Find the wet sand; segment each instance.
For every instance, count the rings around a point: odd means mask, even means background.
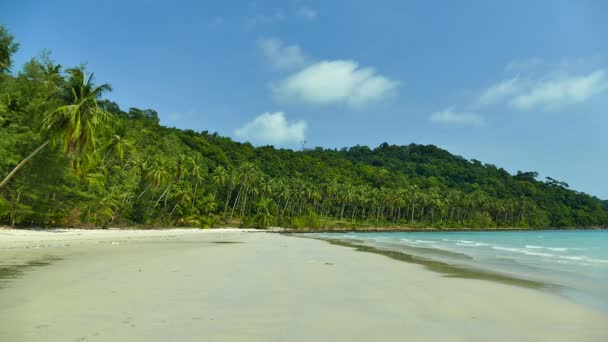
[[[378,339],[385,341],[515,341],[608,341],[608,316],[541,290],[483,280],[448,277],[419,265],[318,240],[274,234],[228,230],[182,230],[153,231],[61,231],[51,232],[0,230],[0,341],[359,341]]]

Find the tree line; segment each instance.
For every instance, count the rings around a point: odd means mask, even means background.
[[[157,111],[132,107],[126,111],[105,97],[113,89],[107,84],[96,84],[94,75],[81,66],[65,68],[53,61],[48,53],[32,59],[17,72],[13,72],[11,57],[19,47],[8,31],[0,26],[0,224],[85,227],[130,226],[177,226],[206,227],[233,225],[260,227],[280,226],[301,228],[376,227],[565,227],[606,226],[608,222],[608,202],[570,189],[566,183],[550,178],[541,182],[535,172],[522,172],[512,175],[502,168],[453,155],[433,145],[396,146],[385,143],[375,148],[356,146],[339,150],[318,148],[296,151],[236,142],[214,133],[175,129],[160,125]]]

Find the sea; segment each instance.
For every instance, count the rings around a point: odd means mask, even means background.
[[[550,230],[455,232],[370,232],[322,233],[308,234],[318,238],[343,241],[351,244],[365,246],[380,250],[399,252],[418,259],[438,262],[459,268],[464,268],[543,284],[543,288],[582,304],[608,312],[608,230],[588,229],[590,230]]]

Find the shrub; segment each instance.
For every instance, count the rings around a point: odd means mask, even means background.
[[[318,215],[311,210],[309,210],[307,214],[303,216],[294,218],[292,221],[292,227],[298,229],[306,228],[313,229],[321,229],[321,223]]]

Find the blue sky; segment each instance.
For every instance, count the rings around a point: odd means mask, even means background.
[[[55,60],[66,67],[86,63],[99,82],[110,82],[115,90],[108,96],[123,108],[136,107],[157,109],[164,125],[216,132],[238,140],[296,148],[305,140],[307,146],[340,147],[361,144],[376,146],[384,141],[395,144],[432,143],[460,155],[501,166],[510,171],[531,170],[568,182],[572,188],[607,199],[608,141],[605,134],[608,124],[608,2],[602,1],[290,1],[100,1],[1,1],[0,19],[21,43],[14,70],[44,49],[50,49]]]

